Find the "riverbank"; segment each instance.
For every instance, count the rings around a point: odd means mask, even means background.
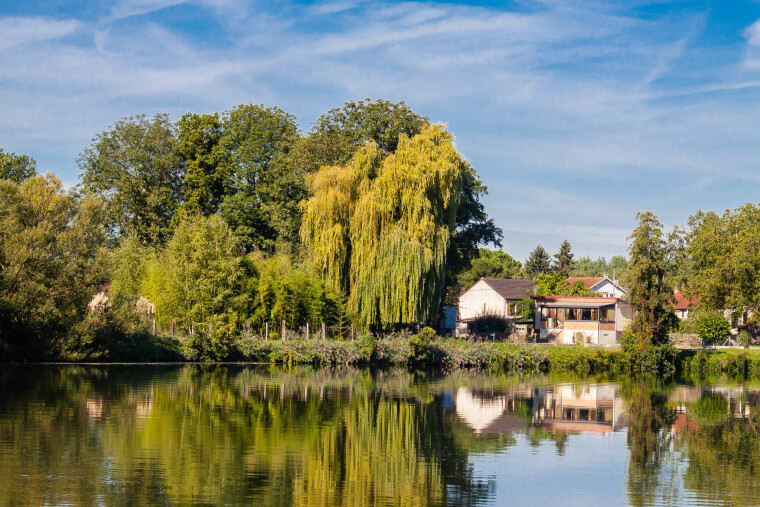
[[[331,366],[338,365],[384,367],[437,368],[445,370],[478,369],[522,373],[569,373],[573,374],[620,373],[656,373],[664,375],[678,374],[693,377],[722,376],[760,378],[760,350],[729,349],[711,350],[680,350],[668,345],[647,348],[641,351],[627,352],[620,348],[610,348],[540,345],[519,345],[505,342],[477,341],[438,336],[421,342],[415,338],[420,335],[396,334],[377,337],[361,336],[354,340],[326,340],[295,337],[284,340],[264,340],[260,338],[241,338],[224,344],[207,336],[183,337],[178,339],[162,336],[152,336],[146,333],[111,341],[107,347],[97,347],[96,353],[51,357],[46,360],[76,363],[93,362],[242,362],[296,365]]]

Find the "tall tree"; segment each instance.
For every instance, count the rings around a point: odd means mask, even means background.
[[[297,156],[299,164],[306,173],[313,172],[326,165],[342,165],[348,163],[356,151],[367,141],[374,141],[382,153],[388,154],[396,150],[401,135],[412,137],[418,134],[428,122],[427,117],[415,113],[403,102],[394,103],[380,99],[374,102],[367,98],[366,101],[346,102],[342,108],[335,108],[319,117],[308,134],[300,144]]]
[[[293,163],[304,173],[312,173],[321,167],[346,164],[360,147],[369,140],[375,142],[382,158],[396,150],[401,135],[412,137],[418,134],[428,121],[427,117],[414,112],[403,102],[395,103],[383,100],[346,102],[342,108],[336,108],[321,116],[310,131],[299,143],[292,156]],[[448,299],[455,299],[458,285],[457,279],[461,273],[468,269],[473,258],[478,255],[478,246],[492,244],[497,247],[501,246],[502,231],[487,214],[481,200],[487,192],[487,188],[480,179],[475,169],[465,161],[462,190],[455,222],[455,229],[451,235],[447,257],[445,291]]]
[[[731,309],[736,312],[760,309],[760,206],[747,204],[734,210],[726,210],[721,216],[714,212],[699,212],[690,218],[685,239],[674,237],[670,247],[675,253],[675,259],[683,259],[677,274],[681,280],[686,280],[688,291],[699,297],[701,305],[712,310]]]
[[[571,244],[566,240],[564,240],[561,245],[558,252],[554,256],[554,270],[563,277],[567,278],[572,270],[575,264],[571,250]]]
[[[221,146],[223,127],[218,114],[207,114],[185,113],[177,123],[178,153],[186,163],[184,200],[179,209],[178,216],[189,216],[194,214],[209,215],[217,212],[230,186],[230,165],[226,162],[227,158]]]
[[[184,164],[178,152],[174,126],[166,114],[158,114],[152,118],[142,115],[123,119],[93,139],[93,143],[80,154],[77,162],[82,172],[82,187],[84,191],[95,195],[105,203],[105,221],[110,238],[117,239],[123,235],[133,234],[144,244],[162,243],[170,236],[173,215],[182,199],[184,184]]]
[[[27,155],[18,155],[14,153],[9,153],[0,148],[0,179],[7,179],[19,183],[28,178],[36,174],[36,164],[35,160]]]
[[[158,317],[162,325],[167,325],[174,317],[181,327],[205,321],[214,315],[231,311],[233,307],[231,302],[236,294],[235,289],[241,272],[238,245],[228,225],[217,214],[209,217],[195,216],[180,222],[173,236],[164,249],[157,253],[148,264],[141,289],[148,299],[155,304]]]
[[[630,261],[628,272],[628,299],[636,310],[630,328],[635,344],[642,346],[667,342],[667,333],[677,322],[673,306],[674,290],[667,282],[666,244],[662,229],[662,225],[657,216],[651,211],[637,213],[639,224],[628,239],[630,243],[629,247]]]
[[[278,108],[251,104],[242,104],[225,113],[221,143],[225,158],[230,163],[231,189],[224,199],[220,213],[238,236],[245,239],[245,246],[248,251],[255,248],[272,251],[279,236],[290,241],[297,241],[300,224],[299,202],[308,195],[303,175],[292,162],[290,152],[299,138],[295,117]]]
[[[551,272],[550,256],[543,246],[539,244],[531,253],[529,257],[524,264],[525,274],[531,278],[535,278],[538,274]]]
[[[78,200],[64,190],[59,179],[50,175],[44,176],[38,175],[26,179],[19,184],[6,180],[0,180],[0,359],[44,359],[49,357],[54,343],[76,319],[81,318],[87,303],[94,293],[101,276],[97,261],[97,255],[104,240],[100,222],[102,211],[100,203],[89,197]]]
[[[368,143],[356,153],[347,166],[324,167],[311,178],[312,198],[304,204],[302,238],[316,266],[332,288],[345,290],[349,296],[349,307],[364,327],[381,328],[429,320],[437,315],[443,292],[448,249],[461,194],[465,163],[454,147],[452,136],[441,125],[429,125],[413,138],[401,137],[396,151],[387,157],[375,142]]]

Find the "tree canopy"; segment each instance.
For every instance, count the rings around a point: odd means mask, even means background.
[[[524,268],[526,275],[531,278],[535,278],[539,274],[544,273],[548,273],[552,271],[549,254],[543,246],[539,244],[530,254],[528,259],[525,260]]]
[[[370,141],[358,151],[347,165],[326,167],[317,172],[310,180],[313,197],[304,204],[302,238],[317,268],[332,288],[347,291],[350,309],[362,326],[387,328],[394,325],[426,321],[436,316],[443,292],[448,248],[456,217],[466,165],[454,148],[452,136],[441,125],[429,125],[413,138],[401,136],[396,152],[386,156],[376,143]]]
[[[35,160],[27,155],[18,155],[14,153],[9,153],[0,148],[0,179],[7,179],[19,183],[28,178],[36,175],[36,164]]]
[[[566,240],[564,240],[561,245],[558,251],[554,256],[553,265],[554,270],[562,276],[562,277],[567,278],[574,267],[575,263],[571,249],[570,243]]]
[[[636,310],[630,329],[635,343],[639,345],[666,343],[668,331],[676,325],[676,319],[673,306],[674,291],[667,283],[666,245],[661,223],[656,215],[650,211],[637,213],[638,225],[629,238],[629,247],[630,261],[628,269],[628,299]]]
[[[143,244],[163,243],[171,234],[171,224],[176,209],[182,201],[184,186],[184,163],[178,152],[174,125],[166,114],[158,114],[151,118],[144,115],[126,118],[117,122],[108,130],[96,136],[92,144],[81,153],[77,161],[82,173],[82,188],[105,202],[104,213],[106,226],[110,237],[116,239],[124,235],[134,234]]]

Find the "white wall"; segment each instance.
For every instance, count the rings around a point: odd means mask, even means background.
[[[592,291],[593,290],[600,293],[606,297],[613,297],[622,298],[627,294],[621,290],[612,283],[609,279],[605,279],[592,287]]]
[[[506,316],[506,300],[494,290],[484,281],[480,280],[468,290],[459,297],[459,320],[465,320],[474,318],[485,313],[494,314]]]

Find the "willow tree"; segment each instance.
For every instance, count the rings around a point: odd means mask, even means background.
[[[414,137],[401,136],[396,151],[387,155],[373,142],[369,142],[356,152],[347,165],[323,167],[308,180],[314,196],[303,204],[302,239],[315,265],[331,288],[344,291],[348,296],[349,309],[364,327],[381,328],[429,320],[435,317],[441,300],[447,261],[447,251],[453,230],[465,175],[472,169],[455,150],[451,134],[442,125],[427,125]]]

